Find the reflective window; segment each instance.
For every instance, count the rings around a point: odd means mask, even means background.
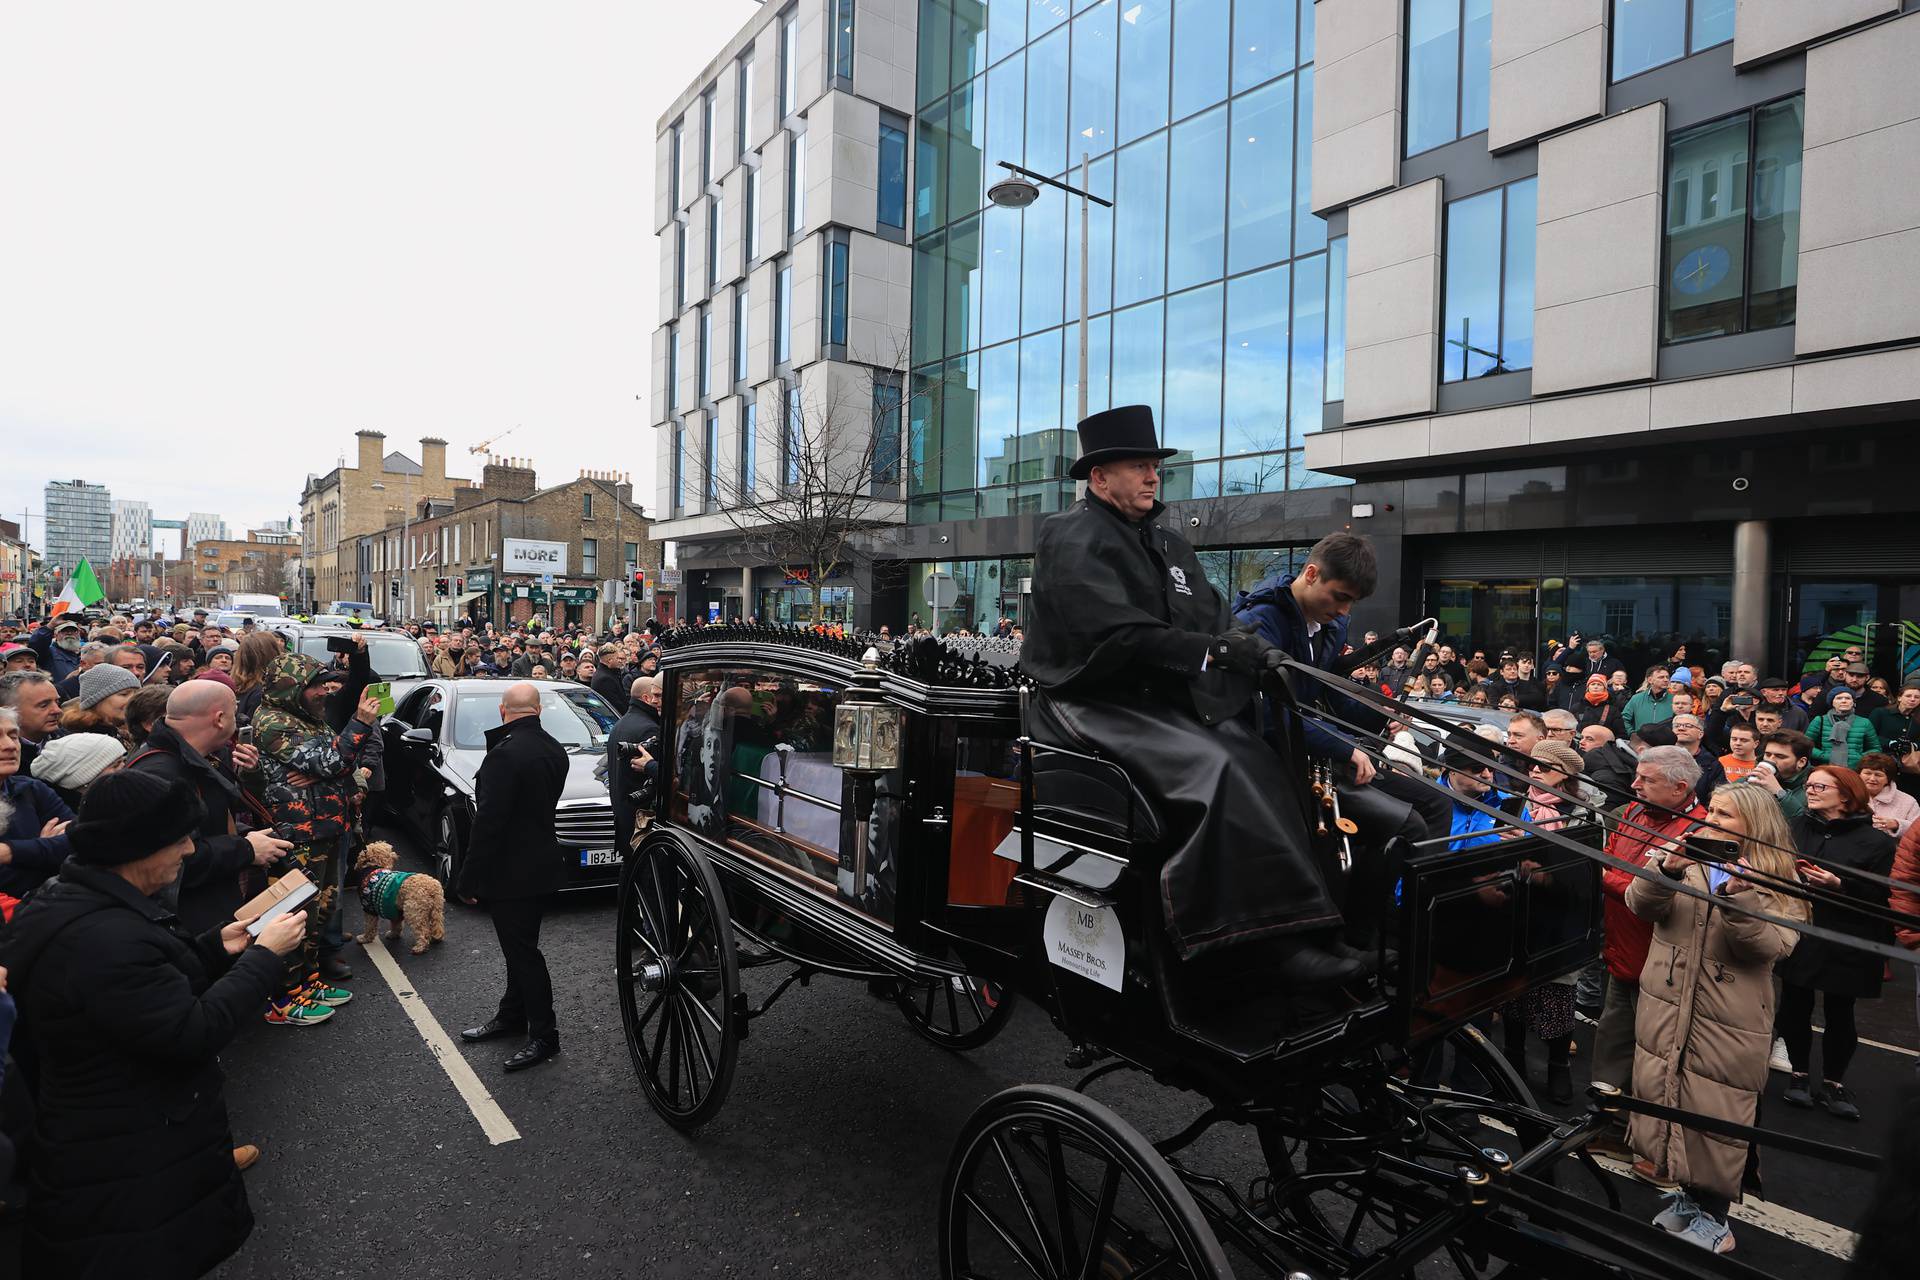
[[[947,221],[945,194],[948,139],[946,126],[947,104],[943,101],[921,111],[915,146],[916,160],[914,171],[914,232],[924,236]]]
[[[674,294],[676,311],[684,308],[686,300],[687,246],[686,242],[687,234],[685,221],[676,221],[674,229]]]
[[[1225,261],[1227,185],[1227,107],[1221,106],[1173,127],[1169,157],[1169,220],[1176,233],[1169,237],[1166,288],[1170,291],[1221,278]]]
[[[1019,331],[1020,281],[1022,212],[995,206],[988,208],[981,216],[981,251],[978,287],[980,291],[979,340],[982,344],[993,344],[1016,337]]]
[[[1082,153],[1095,157],[1111,150],[1114,144],[1117,0],[1101,0],[1074,19],[1072,32],[1070,108],[1067,168],[1076,166]]]
[[[1009,484],[1013,481],[1012,467],[1017,459],[1017,406],[1019,382],[1019,348],[1017,343],[1007,343],[982,351],[977,361],[979,397],[978,453],[975,483],[981,487]]]
[[[1015,52],[1024,44],[1026,36],[1026,0],[990,0],[986,5],[988,20],[988,64],[996,63]]]
[[[774,364],[786,364],[791,358],[792,291],[792,266],[783,262],[776,271],[776,288],[774,300]]]
[[[1325,391],[1325,401],[1344,401],[1345,356],[1346,352],[1346,288],[1347,238],[1343,236],[1330,241],[1328,251],[1328,284]]]
[[[680,367],[679,334],[677,326],[670,323],[667,327],[665,344],[666,348],[667,372],[666,400],[668,413],[677,411],[679,404],[679,389]]]
[[[1442,362],[1443,383],[1531,367],[1536,180],[1529,179],[1446,205],[1446,256]]]
[[[1288,316],[1291,270],[1284,265],[1231,280],[1227,287],[1225,359],[1226,397],[1225,446],[1229,454],[1261,453],[1283,448],[1287,437],[1288,357]]]
[[[1286,259],[1290,255],[1292,223],[1293,80],[1284,79],[1236,99],[1231,107],[1231,187],[1229,201],[1228,273],[1234,274]]]
[[[1217,284],[1170,297],[1166,303],[1165,414],[1159,426],[1163,446],[1182,450],[1185,457],[1204,459],[1218,457],[1221,451],[1221,406],[1223,289]]]
[[[681,123],[677,121],[670,128],[670,155],[668,181],[669,185],[670,210],[678,212],[681,202],[681,190],[680,173],[682,161],[683,129]]]
[[[1020,331],[1029,333],[1062,323],[1065,270],[1065,226],[1070,202],[1073,216],[1077,220],[1079,204],[1047,188],[1039,200],[1022,213],[1021,285],[1022,301]]]
[[[759,204],[760,170],[755,166],[747,169],[744,177],[743,214],[743,270],[759,259]]]
[[[757,404],[750,394],[742,403],[739,427],[738,456],[739,490],[743,496],[751,494],[755,484],[755,455],[758,441],[757,432]],[[629,561],[634,556],[629,552]]]
[[[703,304],[698,311],[696,380],[700,398],[705,399],[711,394],[711,358],[712,319],[710,309]]]
[[[1674,135],[1669,142],[1664,307],[1664,335],[1667,341],[1717,336],[1791,323],[1796,313],[1804,96],[1796,96]]]
[[[913,274],[911,290],[911,359],[916,366],[944,356],[941,326],[943,312],[946,265],[944,234],[937,232],[916,239],[913,249]]]
[[[1156,301],[1114,313],[1112,320],[1112,400],[1115,405],[1145,404],[1154,410],[1157,422],[1160,418],[1163,352],[1162,331],[1163,305]]]
[[[1127,9],[1120,16],[1119,36],[1120,54],[1119,83],[1127,87],[1119,96],[1118,141],[1123,145],[1164,126],[1168,120],[1167,110],[1170,72],[1172,0],[1131,0]]]
[[[996,181],[1004,174],[997,166],[1004,161],[1019,164],[1025,163],[1025,58],[1015,57],[993,68],[986,77],[986,110],[984,158]]]
[[[904,230],[906,218],[907,162],[907,134],[904,128],[883,122],[879,130],[878,163],[878,187],[876,220],[879,225]]]
[[[1406,151],[1409,156],[1487,129],[1492,23],[1492,0],[1408,0],[1408,18]]]
[[[1028,14],[1028,29],[1027,34],[1029,41],[1035,41],[1065,20],[1069,13],[1069,0],[1027,0]]]
[[[718,140],[716,132],[715,104],[713,91],[709,90],[701,98],[702,124],[701,182],[703,186],[711,182],[717,168],[716,159]]]
[[[673,508],[676,514],[684,510],[685,449],[684,426],[676,422],[673,427],[671,465],[671,488]]]
[[[1070,31],[1061,29],[1030,45],[1027,55],[1026,166],[1050,176],[1066,169],[1066,130],[1070,83],[1068,72]]]
[[[753,59],[749,56],[741,59],[737,65],[736,90],[736,131],[735,148],[737,153],[744,155],[747,150],[750,132],[751,108],[754,89]]]
[[[953,28],[950,54],[952,82],[957,85],[965,83],[985,67],[986,26],[988,18],[984,7],[975,0],[962,0],[953,5]]]
[[[835,239],[827,243],[823,289],[822,336],[825,343],[843,347],[847,341],[848,305],[849,245],[845,240]]]
[[[1617,81],[1733,39],[1737,0],[1612,0],[1612,78]]]
[[[1316,255],[1295,261],[1293,280],[1293,322],[1290,334],[1290,403],[1288,447],[1301,447],[1306,435],[1321,429],[1324,395],[1326,256]]]
[[[745,286],[737,287],[734,293],[732,336],[732,378],[737,383],[744,383],[748,376],[747,362],[749,346],[748,335],[749,291]]]
[[[917,98],[922,105],[931,103],[946,93],[950,86],[949,48],[952,38],[953,21],[951,7],[947,0],[921,0],[917,26],[918,47],[917,68]]]
[[[799,482],[804,454],[805,429],[802,390],[796,382],[786,386],[782,442],[782,472],[784,483],[791,485]]]
[[[708,210],[707,245],[707,267],[708,283],[710,287],[719,282],[720,244],[724,213],[722,196],[716,193],[711,197]]]
[[[1115,233],[1114,302],[1119,306],[1163,293],[1165,276],[1167,168],[1167,135],[1162,132],[1122,150],[1118,157]]]
[[[788,223],[787,229],[790,236],[799,234],[804,224],[805,189],[806,179],[806,139],[803,133],[793,133],[789,135],[787,185]]]
[[[832,0],[833,6],[831,21],[831,47],[833,59],[833,74],[841,79],[852,80],[854,73],[854,50],[855,0]]]
[[[871,477],[874,484],[897,484],[900,478],[902,389],[898,382],[878,377],[873,385],[872,405],[874,440],[872,455]]]
[[[1087,207],[1088,227],[1088,314],[1097,315],[1111,307],[1112,285],[1111,281],[1113,213],[1110,207],[1091,202]],[[1065,288],[1067,315],[1077,318],[1079,302],[1080,235],[1081,211],[1078,200],[1069,199],[1066,212],[1065,267]],[[1089,167],[1086,189],[1103,199],[1111,200],[1113,195],[1114,157],[1110,155],[1093,162]],[[1073,176],[1074,185],[1081,186],[1076,170]]]
[[[951,99],[947,120],[949,137],[948,216],[955,218],[980,209],[985,205],[983,173],[987,167],[988,152],[984,122],[985,96],[977,81],[958,89]]]
[[[1311,212],[1311,173],[1314,85],[1314,67],[1304,65],[1294,78],[1295,92],[1294,200],[1295,206],[1293,253],[1302,255],[1323,249],[1326,242],[1326,221]]]
[[[1055,330],[1025,338],[1020,345],[1020,403],[1018,420],[1020,441],[1018,456],[1022,465],[1017,473],[1019,479],[1047,479],[1047,473],[1036,465],[1047,455],[1041,446],[1047,436],[1059,430],[1062,378],[1062,329]]]
[[[705,421],[705,445],[703,453],[704,481],[704,498],[708,510],[716,508],[719,500],[719,436],[717,415],[708,414]]]
[[[779,53],[781,82],[780,95],[780,113],[783,120],[797,110],[797,15],[791,8],[780,19]]]
[[[1229,30],[1232,16],[1232,0],[1175,0],[1173,51],[1172,119],[1179,120],[1222,100],[1229,87],[1228,63],[1230,56]]]
[[[981,228],[978,217],[970,217],[951,228],[948,234],[948,270],[945,294],[944,345],[946,354],[957,356],[980,344],[983,269]]]
[[[1275,76],[1292,70],[1294,66],[1296,5],[1289,0],[1235,0],[1233,20],[1232,89],[1237,93],[1265,82]],[[1307,8],[1312,9],[1311,0],[1306,0]]]

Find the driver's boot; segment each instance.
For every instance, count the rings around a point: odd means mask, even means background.
[[[1321,935],[1313,939],[1300,941],[1276,964],[1276,976],[1295,990],[1340,986],[1365,976],[1367,966],[1352,952],[1332,949],[1340,944],[1333,935]]]

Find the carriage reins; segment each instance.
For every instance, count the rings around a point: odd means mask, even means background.
[[[1356,701],[1384,703],[1386,709],[1406,713],[1401,719],[1417,719],[1443,731],[1446,749],[1454,750],[1524,786],[1536,786],[1496,751],[1486,752],[1483,739],[1443,718],[1303,664],[1298,668],[1342,694],[1358,694]],[[1634,803],[1668,821],[1683,819],[1694,824],[1694,831],[1711,831],[1823,867],[1844,878],[1852,878],[1920,896],[1920,885],[1800,853],[1795,849],[1727,831],[1709,820],[1642,799],[1628,791],[1602,783],[1582,773],[1570,775],[1610,797]],[[1378,732],[1351,722],[1319,706],[1302,706],[1296,702],[1296,709],[1324,723],[1342,728],[1365,741],[1359,744],[1375,759],[1384,759]],[[1668,833],[1608,813],[1602,820],[1650,839],[1672,840]],[[1606,811],[1582,797],[1542,785],[1539,789],[1578,809],[1598,817]],[[1823,896],[1826,891],[1808,888],[1807,901],[1824,901],[1853,910],[1870,910],[1869,905],[1852,898],[1830,899]],[[1887,918],[1898,923],[1920,923],[1913,916],[1896,912]],[[1684,850],[1695,862],[1712,862]]]
[[[1402,775],[1437,793],[1508,826],[1531,834],[1555,847],[1664,888],[1678,895],[1691,897],[1708,906],[1733,911],[1800,934],[1909,965],[1920,966],[1920,952],[1868,940],[1805,921],[1797,921],[1741,903],[1669,876],[1660,870],[1627,861],[1601,849],[1593,849],[1526,818],[1514,815],[1443,785],[1419,772],[1408,771]],[[1375,699],[1389,708],[1426,719],[1432,718],[1346,680],[1283,656],[1277,662],[1282,669],[1304,673],[1328,687],[1344,692],[1360,691],[1362,703]],[[1454,748],[1477,762],[1504,773],[1513,773],[1510,767],[1473,748],[1459,746]],[[1329,713],[1303,707],[1287,692],[1298,713],[1317,715],[1324,722],[1347,723]],[[1850,898],[1828,900],[1832,905],[1863,914],[1870,905]],[[1547,788],[1541,788],[1590,813],[1600,812],[1595,805]],[[1920,918],[1888,909],[1894,921],[1920,929]],[[1797,896],[1816,903],[1825,897],[1807,886]],[[1371,743],[1379,740],[1375,730],[1355,730]],[[1707,862],[1680,846],[1683,855],[1697,863]],[[1889,880],[1889,884],[1920,892],[1920,887]],[[1445,724],[1449,741],[1457,734],[1457,726]],[[1672,816],[1693,818],[1667,810]]]

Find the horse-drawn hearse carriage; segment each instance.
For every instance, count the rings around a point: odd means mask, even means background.
[[[1628,1100],[1597,1088],[1587,1114],[1570,1120],[1546,1112],[1473,1021],[1594,956],[1600,941],[1598,821],[1546,833],[1512,819],[1510,837],[1455,851],[1446,837],[1397,851],[1377,975],[1361,988],[1302,995],[1271,979],[1258,946],[1183,962],[1167,944],[1154,871],[1161,821],[1116,764],[1028,738],[1023,683],[1010,657],[925,639],[878,652],[861,640],[759,625],[676,630],[664,637],[658,814],[627,855],[618,908],[617,978],[627,1044],[649,1102],[672,1126],[692,1131],[724,1104],[748,1030],[793,985],[820,974],[863,980],[890,997],[921,1036],[954,1051],[987,1044],[1023,999],[1042,1008],[1068,1041],[1068,1065],[1088,1069],[1075,1089],[1023,1085],[987,1099],[963,1127],[951,1155],[938,1212],[941,1273],[948,1278],[1286,1275],[1386,1278],[1439,1258],[1464,1276],[1617,1277],[1759,1274],[1555,1185],[1584,1166],[1616,1210],[1619,1200],[1583,1147]],[[1198,1096],[1198,1116],[1182,1131],[1151,1142],[1086,1088],[1122,1067]],[[1267,1169],[1248,1185],[1188,1164],[1197,1139],[1220,1123],[1251,1128]],[[1433,1062],[1445,1050],[1485,1087],[1469,1094],[1440,1086]],[[758,1005],[741,988],[742,969],[781,965],[787,972]],[[1337,826],[1325,836],[1329,878],[1340,877]]]

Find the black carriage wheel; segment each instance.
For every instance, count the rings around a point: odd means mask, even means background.
[[[621,881],[617,925],[617,973],[623,1023],[632,1063],[651,1104],[670,1124],[690,1131],[710,1121],[725,1101],[735,1070],[739,1045],[732,1013],[739,987],[736,951],[724,896],[716,874],[703,854],[666,835],[645,841],[638,855],[627,860]]]
[[[441,807],[437,825],[437,834],[433,855],[433,870],[449,900],[465,905],[455,890],[455,884],[460,871],[461,857],[458,822],[452,804]]]
[[[1472,1025],[1465,1025],[1448,1034],[1447,1043],[1453,1046],[1457,1059],[1471,1064],[1487,1082],[1486,1096],[1490,1101],[1510,1104],[1532,1111],[1541,1111],[1538,1100],[1527,1082],[1485,1034]],[[1551,1131],[1551,1126],[1523,1119],[1516,1125],[1517,1135],[1512,1140],[1521,1151],[1544,1140]],[[1552,1169],[1541,1169],[1537,1175],[1551,1181]]]
[[[994,1038],[1009,1022],[1016,1000],[1014,993],[999,983],[972,977],[905,979],[895,984],[894,999],[911,1027],[931,1043],[955,1051],[973,1050]]]
[[[940,1225],[941,1269],[944,1280],[1118,1280],[1147,1276],[1201,1280],[1232,1280],[1227,1258],[1187,1187],[1146,1139],[1106,1106],[1079,1093],[1052,1086],[1026,1085],[997,1093],[972,1114],[956,1142],[943,1185]]]

